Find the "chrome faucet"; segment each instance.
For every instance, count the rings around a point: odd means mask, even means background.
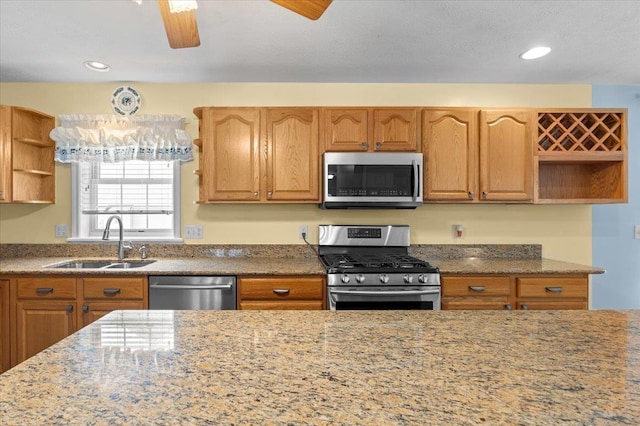
[[[123,241],[123,225],[122,221],[120,217],[116,215],[111,215],[108,219],[103,233],[102,240],[109,240],[110,227],[112,220],[115,219],[118,221],[119,227],[118,255],[118,260],[122,260],[125,256],[125,252],[131,250],[133,247],[130,241],[127,245]]]

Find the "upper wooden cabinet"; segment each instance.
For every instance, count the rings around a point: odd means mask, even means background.
[[[533,112],[529,111],[495,110],[482,110],[480,114],[480,199],[490,201],[533,201],[533,128],[535,121]]]
[[[422,114],[422,149],[425,157],[424,190],[424,200],[443,200],[470,201],[477,199],[478,177],[478,110],[456,109],[424,110]]]
[[[531,112],[506,110],[482,111],[475,109],[425,109],[422,113],[422,148],[425,155],[425,200],[442,201],[532,202],[533,197],[533,146]]]
[[[417,135],[418,112],[417,108],[321,108],[322,122],[321,134],[325,151],[407,151],[414,152],[418,150]]]
[[[204,107],[193,110],[200,120],[200,137],[195,143],[201,147],[200,158],[200,203],[231,202],[277,202],[316,203],[320,202],[319,177],[319,121],[318,110],[313,108],[227,108]]]
[[[20,107],[0,106],[0,202],[25,203],[55,203],[55,185],[54,142],[49,138],[49,134],[55,125],[55,118],[37,111]]]
[[[535,199],[537,203],[624,203],[628,201],[627,176],[627,109],[558,109],[537,111],[537,122],[538,128],[536,150],[536,172]]]

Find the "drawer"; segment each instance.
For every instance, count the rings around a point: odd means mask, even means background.
[[[444,310],[508,310],[512,309],[511,305],[508,302],[507,297],[501,298],[492,298],[464,298],[443,299],[441,303],[441,309]]]
[[[527,302],[517,303],[517,309],[522,310],[588,310],[587,302],[585,301],[578,302],[578,301],[533,301]]]
[[[17,279],[17,297],[20,299],[76,299],[76,278],[59,278],[21,278]]]
[[[107,299],[112,300],[116,299],[137,300],[142,300],[144,297],[145,289],[147,284],[145,278],[119,277],[95,277],[82,279],[84,296],[85,299]]]
[[[510,277],[471,277],[441,276],[442,294],[443,297],[479,296],[508,296],[510,293]]]
[[[324,278],[320,277],[284,277],[280,278],[238,278],[238,294],[240,299],[263,300],[299,300],[304,299],[323,300]]]
[[[555,298],[587,298],[588,292],[588,281],[586,277],[553,277],[549,278],[541,277],[521,277],[516,280],[518,297]]]
[[[249,300],[251,301],[241,301],[239,304],[239,310],[323,310],[324,308],[322,301],[298,301],[294,300],[290,301],[275,301],[271,300],[259,301]]]

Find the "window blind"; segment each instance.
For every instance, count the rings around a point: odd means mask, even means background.
[[[173,167],[171,162],[157,161],[153,162],[139,161],[128,161],[117,163],[81,163],[81,213],[88,214],[109,215],[113,214],[146,215],[162,214],[167,215],[173,214],[174,210],[173,199]]]

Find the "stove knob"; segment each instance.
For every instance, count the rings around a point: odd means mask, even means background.
[[[413,283],[414,279],[415,278],[411,275],[405,274],[403,278],[405,283]]]
[[[346,284],[350,282],[350,277],[348,275],[344,274],[341,278],[341,281]]]
[[[355,278],[357,282],[358,283],[363,283],[365,280],[365,276],[361,274],[358,275],[357,274]]]
[[[421,273],[418,277],[418,281],[421,283],[428,283],[428,276],[426,276],[422,274]]]
[[[387,275],[383,274],[384,275],[380,275],[379,278],[380,282],[384,283],[388,283],[389,279],[389,277]]]

